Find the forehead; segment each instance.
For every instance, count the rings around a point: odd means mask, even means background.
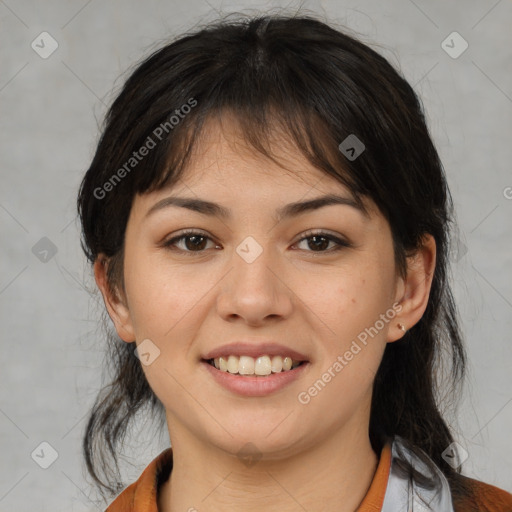
[[[188,184],[203,185],[235,186],[252,187],[253,191],[257,184],[264,182],[277,186],[280,182],[283,186],[306,186],[310,188],[323,181],[323,188],[336,186],[339,191],[350,192],[342,183],[311,164],[287,134],[277,126],[273,126],[267,137],[262,138],[262,142],[268,142],[264,149],[267,154],[259,151],[245,140],[239,123],[234,116],[227,113],[221,117],[211,117],[206,121],[199,136],[194,145],[190,159],[180,179]]]

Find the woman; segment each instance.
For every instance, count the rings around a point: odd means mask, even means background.
[[[384,58],[353,38],[311,17],[271,17],[219,22],[183,37],[155,52],[134,71],[110,109],[94,159],[83,180],[77,202],[83,228],[83,245],[120,341],[112,337],[111,358],[116,378],[99,396],[89,419],[83,445],[87,466],[98,486],[114,494],[123,488],[116,478],[117,452],[132,417],[146,405],[165,416],[171,444],[108,508],[108,512],[272,510],[344,511],[432,511],[512,510],[512,494],[461,475],[456,445],[435,397],[440,395],[436,376],[441,363],[450,363],[453,389],[463,378],[465,355],[447,276],[452,205],[442,165],[427,130],[420,102],[410,86]]]

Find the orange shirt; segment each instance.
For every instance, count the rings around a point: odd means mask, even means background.
[[[158,491],[161,484],[166,481],[172,468],[172,449],[168,448],[155,458],[145,469],[137,481],[128,486],[111,504],[105,512],[158,512],[157,501]],[[473,491],[462,501],[454,502],[454,512],[512,512],[512,495],[496,487],[464,477]],[[389,477],[391,464],[391,444],[386,444],[382,450],[376,472],[366,495],[356,512],[380,512],[382,507]]]

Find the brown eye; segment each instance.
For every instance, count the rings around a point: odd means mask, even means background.
[[[207,241],[211,239],[205,233],[194,231],[188,231],[177,236],[164,243],[164,246],[172,250],[178,250],[185,253],[203,252],[207,247]]]
[[[189,235],[182,237],[185,247],[189,250],[201,250],[205,249],[207,237],[200,235]]]
[[[299,244],[306,241],[308,249],[303,249],[308,252],[327,253],[333,252],[341,249],[345,247],[350,247],[351,244],[337,237],[325,232],[315,232],[313,233],[308,233],[297,243]],[[329,248],[330,243],[334,243],[334,247]]]

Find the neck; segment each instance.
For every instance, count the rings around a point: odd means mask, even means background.
[[[190,511],[213,512],[227,512],[243,510],[247,512],[266,511],[293,512],[297,511],[320,512],[352,512],[358,508],[370,485],[379,459],[373,451],[367,434],[362,434],[361,429],[348,433],[339,432],[325,439],[322,443],[285,459],[267,461],[262,459],[252,465],[246,466],[237,458],[215,447],[197,442],[181,443],[177,441],[173,444],[173,467],[170,477],[160,489],[158,511],[163,512]]]

